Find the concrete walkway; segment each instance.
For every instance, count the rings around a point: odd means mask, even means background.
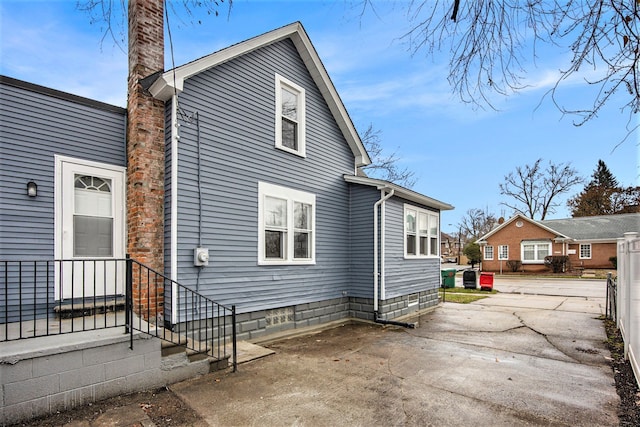
[[[599,316],[604,310],[605,281],[576,281],[572,283],[496,278],[495,289],[506,291],[468,305],[448,303],[413,320],[419,322],[416,330],[365,324],[347,325],[309,336],[287,339],[267,345],[276,354],[240,365],[238,373],[215,373],[171,386],[172,390],[194,409],[212,426],[289,426],[368,426],[372,425],[397,426],[613,426],[619,424],[616,413],[619,402],[605,344],[606,336]]]

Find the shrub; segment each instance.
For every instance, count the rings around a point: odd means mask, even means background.
[[[480,263],[482,259],[482,255],[480,247],[477,243],[472,243],[467,244],[463,249],[463,253],[468,259],[472,267],[476,264]]]
[[[515,272],[519,271],[522,265],[522,264],[520,260],[509,260],[506,262],[506,266],[512,271],[510,272]]]
[[[565,271],[568,265],[569,260],[569,256],[559,256],[556,255],[552,256],[546,256],[544,260],[545,266],[551,269],[553,273],[560,273]]]
[[[617,256],[613,256],[609,258],[609,261],[612,263],[613,267],[613,268],[617,269]]]

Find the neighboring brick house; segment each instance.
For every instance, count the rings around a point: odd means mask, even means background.
[[[521,261],[520,271],[543,271],[547,269],[544,264],[544,257],[551,255],[568,255],[571,269],[594,268],[613,268],[610,258],[616,255],[616,241],[626,233],[640,230],[640,213],[536,221],[518,213],[476,241],[481,247],[483,258],[482,269],[486,271],[509,271],[508,261]]]

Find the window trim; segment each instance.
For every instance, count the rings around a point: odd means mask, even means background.
[[[275,78],[275,148],[306,158],[306,100],[305,90],[300,86],[280,75],[276,73]],[[297,137],[298,147],[297,151],[283,145],[282,138],[282,88],[297,93],[297,112],[298,116],[297,123]]]
[[[579,246],[578,250],[579,254],[579,259],[591,259],[592,257],[592,247],[591,243],[580,243]],[[583,256],[583,252],[582,250],[583,246],[586,247],[588,247],[588,256]]]
[[[494,258],[494,249],[493,245],[486,245],[485,247],[484,245],[483,258],[485,260],[493,260]],[[490,248],[490,257],[488,254]]]
[[[405,259],[431,259],[435,258],[440,259],[440,217],[439,213],[408,204],[404,204],[402,221],[403,233],[403,254]],[[410,233],[407,232],[406,220],[408,211],[416,211],[415,254],[408,254],[407,237]],[[420,214],[427,214],[427,231],[426,235],[420,234],[419,229]],[[425,255],[420,253],[420,236],[427,237],[427,249],[429,253]],[[437,221],[437,226],[436,235],[432,236],[430,232],[430,218],[435,218]],[[431,254],[431,240],[434,236],[437,240],[435,246],[437,254]]]
[[[316,199],[315,194],[263,182],[258,182],[258,265],[312,265],[316,263]],[[285,255],[283,259],[266,259],[265,254],[265,223],[264,219],[265,197],[271,197],[286,200],[287,204],[286,246],[285,251]],[[311,205],[311,219],[310,232],[311,236],[310,247],[310,257],[302,259],[294,258],[294,236],[295,232],[294,215],[294,203],[298,202]]]
[[[538,251],[538,246],[545,245],[548,247],[548,251],[547,256],[553,254],[552,249],[553,250],[551,241],[532,240],[530,241],[522,241],[520,246],[521,252],[521,260],[522,264],[544,264],[544,259],[537,259]],[[535,250],[534,248],[536,258],[532,260],[524,260],[524,245],[535,245]]]
[[[509,258],[509,245],[499,245],[498,248],[498,260],[508,260]],[[503,248],[507,248],[506,249],[504,256],[503,255]]]

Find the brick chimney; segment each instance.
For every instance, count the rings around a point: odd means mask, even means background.
[[[164,146],[164,103],[152,97],[150,93],[142,88],[140,80],[154,73],[164,70],[164,31],[163,27],[164,11],[163,0],[130,0],[128,7],[129,71],[128,86],[127,171],[127,205],[128,237],[127,250],[130,256],[160,273],[164,273],[164,169],[165,165]],[[155,318],[155,307],[162,308],[163,296],[162,281],[154,280],[157,284],[138,283],[135,279],[133,295],[136,310]]]

